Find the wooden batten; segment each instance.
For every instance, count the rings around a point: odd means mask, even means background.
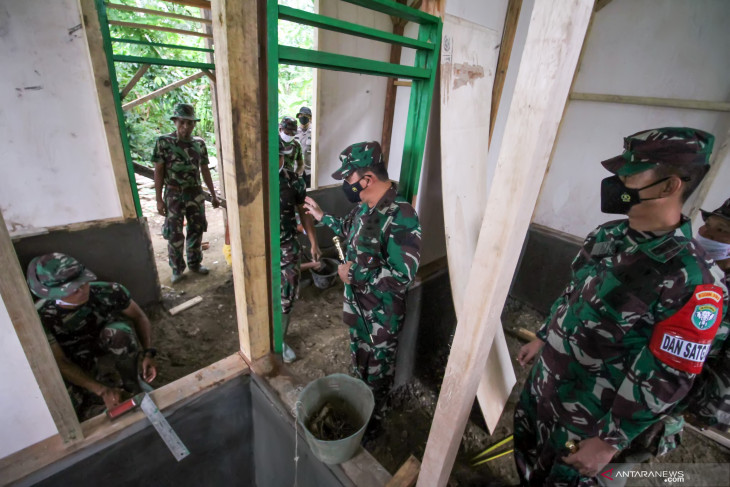
[[[104,51],[99,19],[94,0],[78,0],[89,50],[91,64],[108,146],[123,218],[136,218],[137,215],[131,188],[128,169],[123,147],[113,94],[111,89],[112,85],[106,55]]]
[[[221,146],[222,150],[219,156],[223,161],[223,172],[228,210],[228,221],[233,259],[233,276],[241,350],[248,359],[254,360],[268,353],[271,347],[267,237],[266,161],[264,151],[267,132],[264,125],[266,105],[262,92],[262,73],[259,62],[260,23],[258,9],[260,1],[221,0],[213,4],[213,29],[215,44],[216,84]]]
[[[492,346],[502,310],[530,221],[569,90],[593,7],[593,0],[536,0],[529,27],[496,170],[487,203],[474,261],[467,287],[471,291],[465,300],[464,311],[458,322],[417,485],[422,486],[446,486],[487,360],[487,352]]]
[[[502,37],[492,93],[492,99],[490,115],[489,142],[491,142],[502,92],[510,59],[522,4],[522,0],[509,0]]]

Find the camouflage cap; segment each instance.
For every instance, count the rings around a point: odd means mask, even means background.
[[[40,298],[61,299],[70,295],[84,284],[97,280],[96,275],[89,271],[82,264],[72,257],[62,253],[50,253],[35,258],[30,262],[27,272],[27,282],[32,292]]]
[[[707,220],[708,217],[713,216],[717,216],[726,220],[730,221],[730,199],[727,199],[720,207],[711,212],[706,211],[704,210],[700,210],[702,214],[703,220]]]
[[[662,164],[680,165],[693,164],[705,165],[709,163],[709,159],[714,143],[714,136],[701,130],[685,127],[667,127],[641,131],[624,138],[624,150],[622,154],[602,162],[603,166],[612,173],[619,175],[626,176],[638,173]]]
[[[279,127],[283,129],[289,129],[295,131],[297,130],[297,121],[292,117],[288,116],[284,116],[281,120]]]
[[[171,120],[175,120],[176,118],[197,121],[201,120],[196,117],[195,110],[193,105],[185,103],[180,103],[175,106],[173,114],[170,118]]]
[[[306,115],[310,117],[312,116],[312,112],[310,108],[305,106],[301,107],[297,115],[301,114]]]
[[[345,179],[355,170],[384,163],[381,146],[376,140],[369,142],[363,142],[352,144],[342,151],[339,157],[342,165],[339,169],[332,174],[332,177],[337,180]]]

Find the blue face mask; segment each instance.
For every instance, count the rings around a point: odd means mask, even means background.
[[[357,203],[361,202],[361,192],[364,188],[360,184],[363,178],[362,178],[352,184],[348,183],[345,179],[343,182],[342,188],[344,193],[348,200],[352,203]]]

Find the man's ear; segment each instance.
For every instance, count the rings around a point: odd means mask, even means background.
[[[662,195],[666,196],[670,196],[676,193],[681,191],[684,183],[683,179],[678,176],[674,175],[668,178],[664,184],[662,188]]]

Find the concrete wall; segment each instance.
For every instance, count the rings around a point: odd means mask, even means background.
[[[0,144],[3,148],[3,176],[0,180],[0,206],[11,234],[35,227],[46,227],[122,216],[89,58],[88,48],[76,0],[37,0],[25,2],[3,0],[0,4],[0,56],[6,67],[0,81]]]
[[[699,0],[691,2],[680,0],[614,0],[595,15],[574,89],[578,92],[704,100],[725,101],[730,93],[730,65],[727,61],[727,53],[730,49],[730,35],[727,26],[730,21],[730,3],[716,0]],[[600,161],[621,153],[623,137],[639,130],[661,126],[690,126],[709,131],[716,135],[716,150],[725,141],[730,119],[728,113],[577,101],[571,101],[566,111],[550,168],[543,186],[533,222],[581,237],[599,224],[617,217],[600,213],[599,181],[610,174],[599,165]],[[714,180],[705,182],[711,187],[707,200],[708,206],[717,206],[730,195],[730,162],[724,161]]]
[[[0,381],[0,432],[0,458],[56,434],[57,430],[36,382],[14,330],[4,303],[0,299],[0,366],[4,372]]]

